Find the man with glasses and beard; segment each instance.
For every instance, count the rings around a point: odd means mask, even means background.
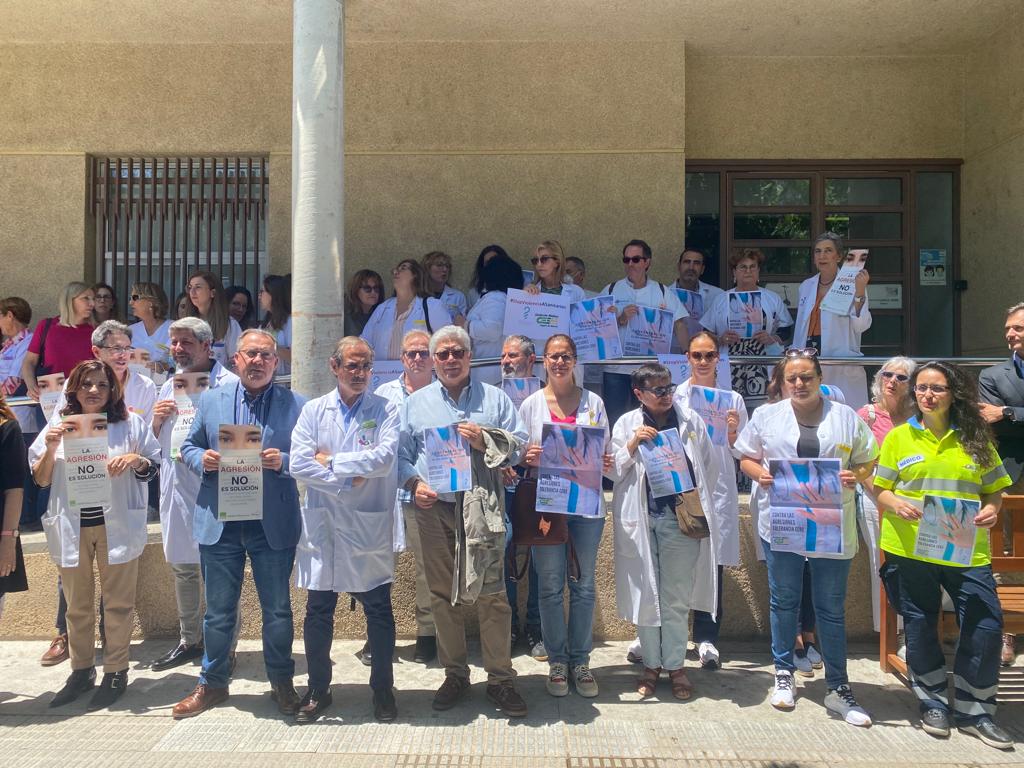
[[[434,710],[450,710],[468,693],[470,685],[462,604],[477,604],[483,662],[488,675],[487,696],[509,717],[525,717],[527,706],[514,687],[515,674],[510,654],[511,610],[504,591],[504,563],[502,542],[505,531],[491,531],[484,548],[477,548],[464,529],[471,508],[462,504],[470,498],[485,508],[484,517],[492,517],[503,486],[503,468],[517,463],[527,437],[516,409],[507,395],[495,386],[470,380],[471,340],[464,329],[449,325],[436,331],[429,342],[438,380],[409,396],[403,410],[403,427],[399,455],[399,483],[413,496],[437,636],[438,656],[445,669],[445,680],[433,698]],[[430,486],[425,436],[430,429],[453,426],[470,445],[473,464],[473,489],[464,493],[441,493]],[[460,577],[456,594],[452,594],[457,566]],[[470,581],[468,570],[478,576]],[[463,570],[468,562],[474,568]]]

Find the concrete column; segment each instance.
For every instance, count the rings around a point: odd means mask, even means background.
[[[328,357],[343,332],[344,227],[343,222],[343,77],[344,13],[343,0],[293,0],[292,237],[293,280],[292,295],[293,314],[292,389],[306,396],[319,396],[337,384],[328,367]]]

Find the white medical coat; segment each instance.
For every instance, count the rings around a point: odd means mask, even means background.
[[[305,404],[292,434],[290,468],[291,476],[307,485],[301,510],[302,530],[297,548],[295,565],[296,585],[304,589],[355,593],[368,591],[394,579],[393,528],[397,475],[396,463],[400,431],[400,414],[397,406],[383,398],[368,392],[364,394],[347,421],[343,418],[338,391],[332,391]],[[316,452],[332,453],[331,465],[325,467],[314,459]],[[356,488],[352,484],[354,477],[365,481]]]

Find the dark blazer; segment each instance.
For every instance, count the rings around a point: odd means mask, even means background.
[[[979,379],[979,393],[982,401],[999,406],[1008,406],[1014,409],[1014,420],[1002,419],[992,425],[997,439],[998,449],[1006,470],[1014,482],[1018,481],[1024,471],[1024,383],[1012,359],[981,371]]]
[[[298,492],[295,480],[289,475],[291,435],[306,399],[281,386],[275,384],[262,437],[263,448],[278,448],[283,456],[281,471],[263,470],[263,513],[262,524],[269,546],[274,549],[294,548],[298,542],[301,530]],[[190,470],[202,477],[193,515],[193,534],[199,544],[210,545],[219,542],[224,524],[217,520],[218,498],[217,472],[203,472],[202,461],[206,449],[218,450],[218,428],[220,424],[235,424],[236,387],[231,385],[205,391],[201,397],[190,433],[182,445],[181,457]]]

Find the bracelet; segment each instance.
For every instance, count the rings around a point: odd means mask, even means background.
[[[16,529],[10,530],[4,530],[0,531],[0,538],[5,537],[17,538],[20,537],[20,530]]]

